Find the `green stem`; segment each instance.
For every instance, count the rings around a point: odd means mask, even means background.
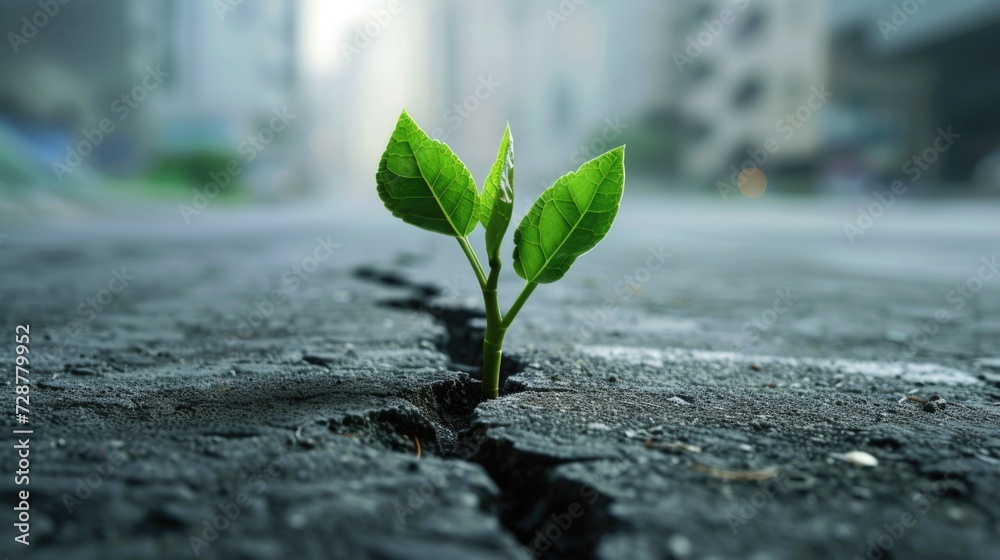
[[[491,325],[489,319],[486,334],[484,339],[483,348],[482,393],[482,399],[493,399],[499,396],[500,369],[502,358],[502,343],[507,329]]]
[[[484,292],[487,288],[487,280],[480,262],[473,249],[466,238],[460,237],[456,237],[459,243],[467,257],[475,272],[481,288]]]
[[[533,291],[537,287],[538,283],[527,282],[522,291],[503,319],[502,326],[504,329],[508,328]]]
[[[500,311],[498,293],[497,289],[501,265],[498,259],[490,259],[490,273],[483,290],[484,300],[486,311],[487,326],[483,346],[482,393],[483,400],[497,398],[499,394],[500,369],[502,357],[502,345],[507,328],[503,323],[503,319]]]
[[[497,291],[500,268],[499,260],[490,259],[491,271],[483,292],[486,309],[487,327],[484,339],[483,354],[482,383],[482,395],[483,399],[497,398],[499,394],[499,382],[503,340],[510,324],[538,284],[528,282],[508,312],[506,316],[501,316]]]

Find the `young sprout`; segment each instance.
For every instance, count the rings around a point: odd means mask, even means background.
[[[581,165],[577,171],[562,176],[537,199],[514,233],[513,269],[526,283],[507,313],[501,313],[497,289],[501,267],[500,247],[513,213],[514,171],[513,140],[508,126],[504,132],[497,158],[480,194],[469,170],[447,145],[429,137],[404,110],[401,114],[380,162],[376,178],[380,198],[393,215],[414,226],[456,238],[474,270],[484,297],[487,325],[483,344],[482,395],[484,399],[496,398],[498,394],[503,341],[508,328],[538,284],[551,283],[561,279],[577,258],[597,245],[611,228],[619,207],[625,180],[624,147],[615,148]],[[485,272],[467,238],[481,222],[484,228],[489,274]]]

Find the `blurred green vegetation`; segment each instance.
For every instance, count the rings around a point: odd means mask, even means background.
[[[191,152],[171,155],[160,159],[152,168],[146,178],[153,184],[167,189],[179,186],[186,187],[191,185],[198,186],[211,182],[210,173],[225,173],[226,168],[230,161],[235,159],[232,155],[220,152],[204,151],[206,152]],[[226,197],[235,196],[240,191],[245,190],[240,177],[229,177],[229,184],[220,190],[219,197]]]
[[[162,157],[141,180],[146,195],[157,198],[177,199],[178,195],[189,197],[191,188],[202,190],[205,185],[214,182],[212,174],[223,175],[228,179],[228,183],[218,190],[218,196],[214,198],[231,202],[241,201],[248,197],[248,190],[241,176],[232,176],[226,171],[231,161],[239,161],[235,155],[218,151],[192,151]]]

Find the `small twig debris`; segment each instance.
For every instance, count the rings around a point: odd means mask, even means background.
[[[716,478],[731,481],[757,481],[766,480],[772,478],[777,475],[777,470],[772,468],[754,471],[735,471],[722,469],[699,463],[694,463],[692,466],[693,470],[706,473]]]
[[[700,447],[691,445],[681,442],[658,442],[651,439],[645,439],[644,445],[648,447],[671,449],[678,449],[695,453],[699,453],[702,451]]]

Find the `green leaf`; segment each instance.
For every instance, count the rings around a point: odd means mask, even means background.
[[[485,182],[481,202],[481,212],[480,219],[486,230],[486,240],[487,254],[491,263],[500,259],[500,247],[504,236],[508,228],[513,212],[514,159],[513,148],[513,142],[508,124],[502,139],[497,158]]]
[[[404,110],[400,116],[380,163],[376,178],[380,198],[393,215],[412,225],[435,232],[458,237],[465,237],[474,230],[478,222],[479,210],[478,191],[471,173],[447,145],[429,137]]]
[[[610,229],[617,213],[623,192],[625,176],[624,161],[624,147],[619,147],[583,164],[578,170],[562,177],[552,186],[545,190],[523,219],[515,232],[514,268],[519,276],[531,283],[550,283],[559,280],[569,269],[576,258],[590,250],[602,240]]]

